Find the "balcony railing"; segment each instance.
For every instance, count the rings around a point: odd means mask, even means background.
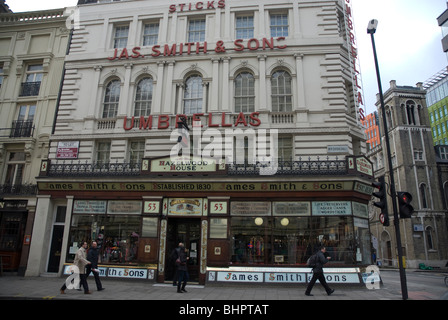
[[[31,137],[33,136],[35,127],[34,128],[33,121],[31,120],[16,120],[18,121],[13,121],[11,130],[9,136],[11,138],[27,137]]]
[[[239,164],[232,163],[227,165],[227,175],[233,176],[284,175],[308,176],[317,175],[331,176],[338,175],[344,175],[348,174],[347,161],[344,157],[339,160],[336,156],[333,160],[328,157],[323,158],[317,157],[314,158],[308,157],[305,159],[300,158],[294,161],[278,161],[276,165],[266,162],[262,162]],[[58,161],[50,162],[45,175],[50,176],[84,177],[99,176],[137,176],[141,175],[141,163],[130,163],[126,162],[120,163],[104,163],[70,160]]]
[[[65,161],[52,163],[49,166],[47,176],[133,176],[140,175],[141,171],[141,163],[117,163],[119,162],[112,163],[96,162],[92,163],[77,161],[78,162],[70,161]]]
[[[0,185],[0,197],[1,197],[5,195],[26,196],[31,195],[36,195],[37,193],[37,185],[35,184],[13,184],[15,185],[7,184],[2,184],[4,185]]]
[[[329,157],[321,159],[318,155],[315,159],[309,157],[303,160],[301,156],[298,160],[284,161],[278,161],[277,163],[263,162],[256,162],[252,164],[248,163],[240,164],[230,164],[228,167],[228,175],[242,175],[246,176],[251,175],[268,175],[270,171],[275,175],[297,175],[301,176],[318,175],[344,175],[348,173],[346,159],[338,159],[336,156],[334,160]]]
[[[21,84],[21,90],[20,95],[21,97],[28,96],[37,96],[39,93],[41,82],[25,82]]]

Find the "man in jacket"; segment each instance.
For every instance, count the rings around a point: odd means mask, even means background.
[[[178,278],[177,281],[177,292],[180,293],[187,292],[185,288],[188,278],[187,262],[189,258],[187,256],[185,248],[183,243],[181,242],[180,241],[178,248],[175,249],[175,258],[177,269]]]
[[[99,250],[97,244],[98,243],[94,241],[88,251],[87,255],[87,259],[91,264],[86,265],[86,278],[89,276],[90,272],[93,272],[94,277],[98,291],[104,290],[104,289],[100,280],[99,275],[98,264]]]
[[[331,258],[332,257],[325,257],[326,248],[323,245],[317,253],[317,259],[315,267],[313,267],[313,276],[309,283],[305,292],[305,295],[310,296],[312,296],[311,291],[316,281],[319,280],[319,281],[325,289],[328,295],[331,295],[334,291],[334,289],[330,289],[330,288],[326,282],[325,277],[323,271],[323,265],[327,263]]]
[[[91,291],[89,291],[85,269],[86,265],[90,264],[92,262],[89,262],[86,258],[86,254],[87,242],[83,242],[82,246],[78,250],[75,255],[74,263],[73,264],[78,268],[79,272],[80,282],[84,289],[84,293],[87,294],[91,294]],[[60,288],[61,294],[65,294],[65,290],[67,287],[67,283],[65,282],[61,289]]]

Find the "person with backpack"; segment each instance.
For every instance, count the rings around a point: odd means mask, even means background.
[[[323,265],[327,263],[332,257],[325,257],[326,247],[322,246],[319,251],[309,258],[307,264],[312,268],[313,274],[312,278],[309,283],[305,292],[305,295],[312,296],[311,291],[314,285],[317,280],[322,284],[328,295],[331,295],[334,291],[334,289],[331,289],[326,282],[325,277],[323,271]]]

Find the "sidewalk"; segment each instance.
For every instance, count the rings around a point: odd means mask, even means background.
[[[53,300],[169,300],[223,300],[242,301],[267,300],[387,300],[401,300],[400,292],[390,292],[384,289],[372,290],[362,287],[334,285],[335,292],[329,297],[318,282],[311,293],[315,296],[304,296],[305,285],[289,286],[252,286],[238,285],[226,286],[199,285],[189,284],[186,288],[189,292],[180,294],[172,284],[164,284],[138,280],[123,280],[101,279],[105,290],[97,292],[93,279],[89,278],[88,283],[92,294],[85,294],[81,291],[73,290],[65,290],[66,294],[60,294],[60,288],[65,281],[65,277],[32,277],[2,276],[0,280],[0,299]]]

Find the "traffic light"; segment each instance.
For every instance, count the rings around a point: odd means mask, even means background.
[[[397,192],[398,199],[399,209],[400,218],[411,218],[412,214],[413,214],[414,210],[413,206],[410,204],[412,200],[412,196],[410,193],[406,192]]]
[[[372,195],[377,198],[378,198],[379,201],[373,203],[375,207],[377,207],[381,209],[380,219],[381,223],[385,226],[389,226],[389,220],[387,204],[387,198],[386,185],[384,176],[381,177],[377,179],[379,180],[374,182],[373,181],[372,186],[378,190],[377,192],[373,192]]]

